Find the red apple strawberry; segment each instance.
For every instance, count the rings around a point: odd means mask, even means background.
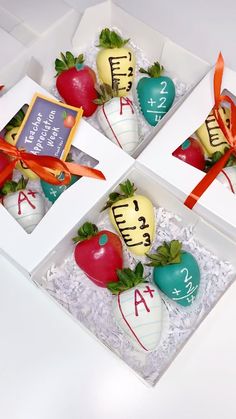
[[[97,226],[86,221],[78,231],[78,236],[73,239],[74,243],[78,243],[75,248],[74,255],[76,263],[95,284],[101,287],[106,287],[108,283],[118,281],[118,277],[116,271],[117,269],[121,269],[123,265],[122,246],[120,239],[116,234],[107,230],[98,231]]]
[[[95,72],[89,67],[84,64],[84,58],[82,54],[75,58],[71,52],[67,51],[65,55],[61,52],[61,60],[56,58],[55,64],[55,68],[57,72],[56,86],[59,93],[67,104],[77,107],[82,107],[84,112],[84,116],[88,117],[92,115],[98,107],[93,101],[97,98],[97,93],[95,89],[96,79]]]
[[[174,156],[187,163],[203,171],[205,168],[205,158],[203,149],[200,143],[195,139],[190,137],[173,152],[173,156]]]

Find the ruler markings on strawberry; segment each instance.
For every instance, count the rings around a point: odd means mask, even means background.
[[[102,48],[97,55],[96,61],[98,73],[100,80],[113,88],[117,85],[118,87],[118,96],[126,96],[132,87],[134,75],[135,59],[133,51],[129,48],[125,46],[128,43],[129,39],[124,39],[114,31],[112,31],[108,28],[106,28],[101,31],[99,38],[99,43],[98,47]]]
[[[126,180],[125,182],[120,184],[120,192],[113,192],[109,194],[109,198],[106,204],[102,210],[109,209],[109,215],[111,222],[123,239],[126,245],[131,252],[139,256],[144,256],[149,251],[154,237],[155,227],[155,221],[153,204],[151,202],[148,198],[142,195],[135,195],[136,190],[134,184],[129,181],[131,180]]]

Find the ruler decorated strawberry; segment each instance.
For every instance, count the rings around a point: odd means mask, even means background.
[[[164,69],[157,61],[152,66],[148,67],[148,71],[140,67],[140,73],[146,74],[150,77],[144,77],[139,80],[137,87],[137,92],[141,110],[145,118],[150,125],[155,126],[163,117],[168,111],[171,107],[175,98],[175,86],[173,82],[170,78],[166,76],[162,76]]]
[[[130,154],[137,146],[139,141],[138,126],[138,121],[136,112],[132,102],[128,97],[118,97],[118,86],[116,82],[114,90],[110,86],[106,84],[101,85],[97,90],[99,95],[99,99],[94,100],[99,106],[96,116],[99,124],[107,137],[116,144]]]
[[[174,156],[187,163],[199,169],[200,170],[204,171],[206,162],[203,148],[199,142],[199,141],[191,137],[186,140],[173,152],[173,156]]]
[[[107,84],[114,88],[116,83],[118,84],[118,92],[119,96],[126,96],[132,87],[134,75],[135,61],[135,57],[133,51],[129,48],[126,45],[130,39],[124,39],[114,31],[106,28],[101,31],[99,39],[99,46],[101,49],[97,55],[96,63],[99,77],[102,82]]]
[[[27,233],[31,233],[41,220],[46,212],[45,207],[45,203],[43,197],[37,192],[26,188],[28,182],[22,177],[18,183],[13,181],[7,181],[1,190],[1,193],[4,195],[2,201],[3,205],[19,224],[24,228]]]
[[[182,250],[182,243],[177,240],[173,240],[169,243],[165,242],[157,248],[156,252],[152,254],[146,254],[151,261],[148,266],[154,267],[153,276],[154,282],[160,289],[164,293],[171,299],[182,306],[190,306],[195,299],[198,292],[200,281],[200,272],[198,264],[194,256],[190,253]]]
[[[208,116],[203,124],[197,129],[196,134],[203,146],[208,156],[212,156],[215,152],[219,152],[224,153],[226,147],[228,147],[228,143],[220,127],[219,126],[214,114],[213,109]],[[226,126],[229,128],[230,124],[230,109],[223,106],[219,108],[219,113]]]
[[[114,316],[118,324],[125,332],[131,341],[138,350],[151,351],[155,349],[160,341],[162,329],[162,303],[159,292],[156,286],[145,281],[144,274],[144,270],[142,265],[139,261],[134,270],[128,268],[117,271],[119,281],[115,283],[109,283],[107,286],[110,291],[116,296],[113,303]]]
[[[93,102],[97,97],[97,93],[95,88],[96,80],[95,72],[88,66],[84,64],[84,57],[81,53],[76,59],[71,52],[67,51],[65,54],[61,53],[61,59],[56,59],[55,64],[55,69],[57,72],[56,86],[59,93],[66,103],[73,106],[83,108],[83,115],[87,117],[91,116],[96,111],[97,105]]]
[[[106,230],[98,231],[97,226],[86,221],[78,231],[78,236],[73,239],[74,243],[77,243],[74,251],[74,255],[76,263],[93,282],[100,287],[106,287],[108,282],[118,281],[116,270],[121,269],[123,265],[122,245],[118,236],[113,232]]]
[[[149,251],[154,237],[155,227],[155,221],[153,205],[149,199],[143,195],[135,194],[136,190],[134,184],[129,181],[131,180],[127,180],[119,185],[121,193],[115,192],[110,193],[109,198],[103,210],[109,208],[109,215],[112,223],[118,232],[120,234],[129,250],[136,255],[141,256],[145,255]]]

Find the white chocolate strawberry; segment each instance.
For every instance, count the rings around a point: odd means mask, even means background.
[[[94,101],[101,106],[97,109],[97,120],[105,135],[112,141],[128,153],[131,154],[137,146],[139,142],[138,123],[137,115],[132,101],[127,97],[117,97],[117,91],[113,91],[108,85],[102,85],[100,88],[100,99]]]
[[[137,349],[147,352],[155,350],[161,338],[162,332],[162,319],[163,315],[162,300],[161,300],[158,288],[154,285],[149,283],[141,283],[144,281],[143,274],[143,265],[139,262],[134,271],[130,269],[117,270],[119,282],[109,284],[108,287],[112,293],[117,294],[113,303],[114,315],[117,323],[124,331]]]
[[[217,179],[229,189],[229,190],[235,194],[236,194],[236,166],[233,166],[229,167],[225,167],[225,168],[221,170],[220,174],[217,177]]]
[[[25,182],[22,178],[18,184],[15,182],[6,182],[6,183],[2,190],[6,195],[3,198],[2,202],[4,206],[8,211],[15,219],[24,229],[27,233],[31,233],[41,220],[45,213],[45,202],[42,196],[37,192],[29,189],[25,189]]]

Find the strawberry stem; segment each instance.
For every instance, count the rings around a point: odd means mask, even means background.
[[[164,266],[172,264],[177,264],[181,262],[181,255],[183,252],[181,251],[182,247],[182,243],[177,240],[173,240],[168,243],[166,242],[162,243],[164,244],[157,248],[155,253],[146,255],[151,261],[147,266],[157,267],[162,266]]]
[[[26,187],[28,182],[28,178],[27,180],[22,176],[18,182],[12,181],[6,181],[5,183],[1,189],[1,194],[4,195],[8,195],[8,194],[16,192],[20,190],[24,190]]]
[[[159,78],[162,74],[164,70],[164,67],[162,65],[161,66],[157,60],[151,67],[150,65],[146,71],[144,68],[140,68],[139,71],[141,73],[147,74],[148,75],[152,78]]]
[[[117,192],[113,192],[109,194],[109,198],[105,205],[102,209],[101,211],[103,211],[110,207],[115,203],[123,199],[128,198],[133,196],[136,190],[134,183],[131,183],[129,179],[128,179],[123,183],[119,184],[120,190],[122,193]]]
[[[114,83],[114,87],[113,89],[110,85],[103,83],[105,84],[98,85],[96,86],[96,90],[98,94],[98,99],[96,99],[93,101],[95,104],[102,105],[105,103],[109,102],[112,98],[117,97],[118,97],[118,83],[116,82]]]
[[[74,243],[77,243],[85,240],[89,240],[92,237],[97,235],[98,231],[98,229],[96,225],[89,222],[85,222],[78,230],[77,236],[72,239]]]
[[[61,59],[58,59],[58,57],[55,61],[55,67],[56,73],[57,71],[56,77],[62,73],[62,72],[74,67],[76,67],[77,70],[80,70],[83,66],[84,61],[84,57],[83,54],[80,54],[76,59],[75,56],[69,51],[67,51],[64,55],[62,52],[60,53],[61,57]]]
[[[112,48],[121,48],[130,40],[128,39],[123,39],[117,32],[113,31],[112,31],[108,28],[106,28],[102,30],[99,37],[99,43],[98,47],[105,48],[105,49]]]
[[[119,281],[117,282],[111,282],[107,284],[107,288],[115,295],[119,294],[119,293],[130,289],[146,281],[143,275],[144,274],[144,270],[143,266],[141,262],[139,262],[136,266],[134,270],[132,270],[129,268],[125,268],[121,270],[118,269],[116,270]]]

